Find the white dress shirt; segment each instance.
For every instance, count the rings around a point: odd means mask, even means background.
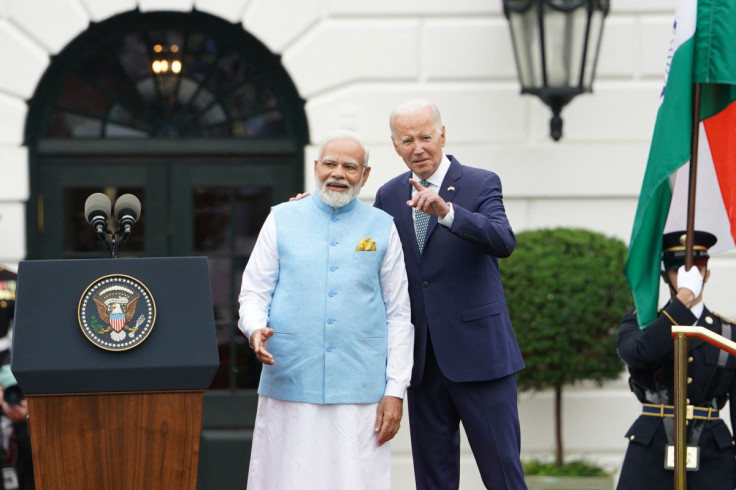
[[[436,171],[427,179],[421,179],[419,176],[412,172],[412,178],[416,181],[424,180],[430,184],[426,187],[439,193],[443,181],[450,167],[450,162],[444,153],[443,153],[441,162]],[[450,210],[447,215],[443,218],[438,217],[438,223],[448,228],[451,228],[454,218],[454,211],[452,203],[448,203]],[[412,197],[414,197],[418,191],[412,185]],[[416,209],[412,216],[416,226]]]

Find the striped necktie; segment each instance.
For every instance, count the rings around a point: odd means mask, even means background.
[[[415,210],[415,222],[417,241],[420,255],[423,250],[429,220],[430,216],[422,211],[418,210]],[[420,184],[425,188],[429,187],[430,183],[424,180],[420,180]]]

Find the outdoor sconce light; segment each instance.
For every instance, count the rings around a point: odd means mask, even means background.
[[[182,63],[177,57],[180,48],[175,44],[170,46],[166,46],[161,44],[157,44],[153,46],[154,58],[152,62],[152,69],[155,74],[159,75],[171,73],[177,76],[181,71],[182,67]]]
[[[554,112],[550,122],[550,135],[556,141],[560,139],[562,132],[561,110],[573,97],[584,92],[591,92],[602,34],[603,22],[609,8],[609,0],[503,0],[504,16],[508,19],[522,94],[535,94]]]

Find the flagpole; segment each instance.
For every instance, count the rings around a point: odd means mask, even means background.
[[[688,338],[684,334],[678,333],[675,337],[675,357],[674,368],[675,372],[674,397],[674,408],[675,418],[674,431],[675,453],[675,490],[686,490],[686,467],[687,455],[686,414],[687,410],[686,399],[687,387],[686,383],[687,375]],[[697,173],[701,92],[701,84],[694,84],[693,96],[691,142],[686,237],[685,266],[688,271],[693,265],[693,258],[692,254],[694,238],[695,204],[696,194]]]
[[[691,141],[690,161],[689,176],[689,185],[687,217],[685,267],[689,270],[693,264],[693,258],[692,253],[694,241],[694,233],[696,190],[698,158],[699,134],[700,113],[702,86],[700,83],[695,83],[693,91],[693,99]]]

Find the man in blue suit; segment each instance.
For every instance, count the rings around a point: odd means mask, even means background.
[[[391,136],[396,151],[411,170],[385,183],[377,192],[375,206],[393,216],[402,243],[409,283],[412,322],[415,327],[414,365],[408,396],[408,406],[416,485],[418,489],[448,490],[459,487],[460,465],[460,420],[464,428],[485,486],[491,489],[526,489],[520,459],[520,436],[515,375],[524,365],[507,310],[500,278],[498,259],[509,256],[517,243],[504,209],[500,179],[494,172],[462,165],[451,155],[444,155],[445,133],[437,106],[425,100],[410,100],[398,106],[390,115]]]

